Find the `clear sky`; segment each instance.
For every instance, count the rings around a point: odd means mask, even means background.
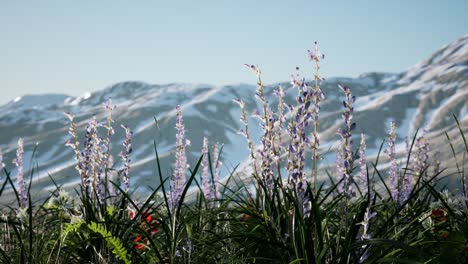
[[[43,93],[63,93],[75,95],[104,88],[117,82],[135,80],[151,83],[190,82],[214,84],[254,83],[254,76],[241,65],[247,63],[259,65],[263,70],[265,82],[270,83],[288,80],[295,67],[300,66],[306,74],[312,72],[312,65],[307,62],[306,53],[316,39],[327,57],[322,67],[324,77],[356,76],[364,72],[375,71],[399,72],[428,56],[438,48],[468,33],[468,0],[434,1],[430,0],[354,1],[263,1],[259,0],[125,1],[112,0],[92,1],[72,1],[58,0],[26,1],[0,0],[0,104],[24,94]]]

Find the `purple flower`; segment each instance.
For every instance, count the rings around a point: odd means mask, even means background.
[[[295,75],[297,76],[291,75],[291,84],[293,87],[297,87],[301,89],[302,90],[306,89],[307,86],[306,85],[305,78],[299,78],[299,74]]]
[[[215,200],[220,198],[219,186],[220,182],[220,167],[223,163],[219,160],[220,156],[220,152],[218,144],[214,144],[213,149],[213,166],[212,164],[213,170],[213,184],[214,196]]]
[[[306,92],[309,88],[309,87],[306,82],[304,77],[301,77],[298,66],[296,69],[297,71],[295,75],[292,74],[291,77],[291,84],[293,88],[298,88],[299,92]]]
[[[171,189],[170,206],[173,213],[179,203],[184,187],[185,189],[186,179],[187,162],[186,151],[186,145],[184,141],[185,133],[185,128],[183,122],[183,118],[181,109],[179,105],[176,108],[176,143],[175,166],[173,176],[171,179]]]
[[[23,163],[24,145],[24,141],[21,137],[18,141],[18,147],[16,153],[16,159],[13,160],[13,162],[16,166],[17,170],[17,174],[16,179],[19,198],[20,208],[26,208],[28,204],[28,196],[26,183],[23,176]]]
[[[112,125],[114,121],[112,117],[112,112],[116,107],[116,106],[112,104],[112,100],[110,99],[105,103],[103,105],[104,109],[106,110],[108,114],[107,119],[107,124],[104,126],[107,131],[107,135],[105,139],[103,140],[105,153],[104,162],[103,167],[106,169],[110,167],[109,165],[110,153],[110,137],[115,134],[115,132],[112,126]]]
[[[343,159],[343,141],[340,140],[339,144],[337,148],[336,157],[336,174],[339,180],[343,179],[344,181],[345,173],[345,169]],[[343,193],[344,191],[344,185],[343,183],[338,185],[338,191],[339,193]]]
[[[104,103],[103,104],[104,109],[109,112],[112,112],[116,107],[117,106],[113,104],[111,99],[108,99],[108,101]]]
[[[422,174],[425,170],[427,175],[427,171],[429,156],[428,154],[429,150],[429,144],[427,140],[422,136],[417,138],[414,144],[412,163],[412,168],[414,171],[414,173]]]
[[[320,138],[318,132],[319,124],[320,101],[326,98],[320,87],[320,82],[322,79],[319,75],[319,70],[320,68],[319,63],[319,59],[320,55],[317,55],[320,53],[318,49],[317,42],[315,42],[315,53],[310,52],[310,49],[308,52],[310,59],[315,61],[315,70],[314,79],[315,83],[313,87],[313,91],[312,96],[313,104],[311,112],[313,117],[314,127],[312,134],[313,141],[312,144],[312,158],[314,170],[313,169],[314,185],[314,189],[317,190],[318,188],[318,172],[317,168],[318,166],[317,162],[319,158],[318,152],[319,154]],[[324,58],[324,56],[321,57]]]
[[[123,125],[122,126],[122,127],[125,131],[125,139],[123,144],[124,148],[124,150],[120,153],[120,157],[121,157],[124,163],[124,168],[122,172],[123,176],[124,184],[125,191],[128,192],[129,188],[129,179],[130,161],[131,163],[130,155],[132,151],[132,144],[131,146],[132,141],[132,137],[133,133],[127,126]]]
[[[362,232],[361,232],[359,236],[359,240],[364,241],[362,240],[367,240],[371,239],[371,235],[369,231],[369,227],[370,219],[371,219],[377,215],[377,213],[373,212],[371,212],[370,204],[369,204],[364,215],[363,222],[359,223],[359,224],[363,226]]]
[[[283,125],[286,120],[284,116],[284,98],[285,94],[283,89],[280,85],[278,89],[274,91],[274,93],[278,99],[278,106],[276,116],[276,120],[274,124],[274,134],[275,142],[277,142],[275,146],[275,159],[278,167],[281,163],[281,152],[282,152],[286,151],[283,145],[282,135],[283,131]]]
[[[72,137],[73,141],[69,140],[65,143],[65,145],[71,147],[75,154],[75,159],[78,164],[76,168],[81,177],[82,173],[80,165],[81,157],[81,153],[79,149],[79,142],[76,129],[76,124],[74,120],[74,115],[70,113],[64,113],[68,118],[70,121],[69,133]]]
[[[261,74],[261,72],[259,68],[253,65],[249,64],[244,64],[245,67],[246,65],[246,67],[251,69],[257,76]]]
[[[370,230],[370,219],[371,219],[377,215],[377,213],[373,212],[371,212],[370,204],[369,204],[364,215],[364,220],[360,223],[359,224],[363,227],[361,233],[360,231],[359,240],[363,241],[372,239],[371,238]],[[359,263],[365,263],[367,259],[369,254],[370,246],[363,245],[361,250],[361,254],[362,254],[360,258]]]
[[[250,137],[250,131],[248,122],[247,118],[247,114],[244,101],[240,99],[235,99],[234,102],[238,104],[241,110],[241,114],[240,121],[244,124],[245,130],[241,129],[239,130],[239,134],[243,135],[247,141],[251,159],[255,161],[254,151],[255,147],[253,142]]]
[[[209,156],[208,144],[208,140],[205,136],[203,142],[203,149],[202,170],[202,186],[204,195],[207,202],[210,203],[214,200],[214,187],[211,180],[209,173],[210,168],[209,167],[209,159],[208,154]]]
[[[98,135],[98,125],[97,121],[96,116],[94,116],[89,122],[91,129],[91,133],[89,134],[91,142],[90,170],[92,179],[92,188],[96,191],[97,197],[102,204],[104,196],[104,191],[102,185],[101,176],[104,164],[104,158],[103,151],[101,145],[102,140]]]
[[[273,157],[276,156],[274,148],[274,126],[275,120],[272,112],[266,99],[264,91],[265,86],[261,78],[261,71],[257,68],[257,76],[256,97],[261,103],[263,111],[262,116],[258,110],[254,111],[253,115],[259,118],[263,131],[263,135],[261,139],[262,147],[262,151],[260,151],[261,163],[260,168],[260,172],[255,172],[260,174],[260,178],[263,182],[266,187],[267,191],[272,189],[271,185],[273,181]]]
[[[343,101],[344,111],[342,115],[344,120],[345,126],[344,130],[340,128],[338,132],[341,137],[341,142],[339,152],[342,152],[342,164],[338,164],[343,173],[338,175],[342,181],[341,186],[337,187],[340,192],[344,192],[348,196],[353,196],[354,194],[352,189],[352,185],[354,181],[351,175],[354,160],[353,157],[352,147],[353,143],[352,136],[352,130],[356,127],[355,123],[352,123],[353,113],[353,104],[356,98],[353,96],[349,87],[338,84],[338,87],[343,90],[346,96],[346,100]]]
[[[80,172],[80,176],[82,181],[82,185],[87,194],[90,190],[92,169],[91,167],[94,144],[93,138],[95,138],[97,122],[94,116],[88,123],[85,134],[84,148],[80,153],[79,162],[76,169]]]
[[[390,162],[389,176],[390,180],[390,190],[392,198],[398,205],[402,205],[408,200],[413,186],[412,177],[411,173],[405,173],[400,175],[395,152],[395,142],[396,136],[395,132],[396,128],[395,122],[391,122],[391,129],[389,135],[388,149],[384,152],[389,156]],[[410,155],[409,150],[409,142],[407,137],[406,140],[406,149],[407,155]]]
[[[366,160],[366,156],[365,152],[366,150],[366,146],[365,135],[363,134],[361,134],[361,139],[359,153],[360,159],[359,157],[360,168],[360,172],[361,184],[363,192],[363,194],[367,193],[368,188],[367,185],[369,184],[367,180],[367,173]]]
[[[287,129],[290,141],[287,150],[287,167],[289,188],[295,192],[298,200],[298,204],[302,205],[302,212],[305,213],[303,217],[307,217],[308,207],[309,207],[308,200],[309,198],[305,194],[308,182],[305,176],[305,170],[306,160],[305,155],[306,151],[306,147],[310,146],[311,140],[306,136],[312,119],[311,107],[313,96],[313,90],[305,82],[304,78],[300,79],[298,73],[296,78],[292,77],[292,84],[298,91],[298,95],[296,99],[298,106],[296,107],[289,107],[291,116]]]
[[[324,59],[325,57],[325,55],[319,51],[318,44],[319,43],[315,42],[315,47],[313,51],[309,50],[307,51],[309,59],[312,61],[316,61],[317,62]]]
[[[399,169],[397,163],[395,151],[395,145],[396,133],[395,135],[396,127],[395,122],[391,121],[391,129],[389,134],[388,143],[388,148],[386,152],[389,157],[390,161],[390,169],[389,173],[390,183],[390,189],[393,200],[397,202],[399,201],[400,191],[399,185],[400,183]]]

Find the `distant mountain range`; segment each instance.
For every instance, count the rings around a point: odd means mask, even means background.
[[[146,186],[155,186],[158,181],[153,143],[156,139],[164,174],[171,175],[175,137],[175,106],[180,104],[183,110],[187,137],[193,144],[188,148],[190,164],[195,164],[201,153],[203,136],[207,136],[211,144],[217,142],[224,144],[223,152],[224,170],[225,175],[239,163],[242,172],[248,152],[244,138],[237,133],[241,125],[239,121],[240,113],[239,107],[232,100],[240,97],[246,102],[246,106],[251,112],[259,104],[254,100],[255,86],[247,84],[220,86],[175,83],[163,85],[154,85],[141,82],[122,82],[96,92],[77,97],[59,94],[27,95],[16,99],[0,107],[0,143],[8,169],[15,169],[10,162],[14,157],[18,138],[25,137],[25,168],[29,168],[33,149],[37,146],[35,157],[39,170],[35,171],[33,193],[52,188],[48,174],[59,184],[70,187],[74,186],[81,180],[74,168],[75,163],[73,151],[64,144],[71,137],[68,133],[68,120],[63,112],[75,113],[81,142],[88,119],[95,114],[100,122],[105,122],[106,114],[102,106],[110,98],[117,107],[114,112],[116,134],[113,138],[112,152],[117,167],[121,166],[118,156],[124,136],[119,124],[125,124],[134,131],[131,175],[131,185],[146,190]],[[335,132],[342,124],[341,117],[343,94],[337,87],[338,83],[349,86],[357,97],[354,117],[357,124],[355,136],[365,133],[368,137],[369,156],[375,154],[388,133],[391,119],[396,121],[398,150],[403,153],[405,136],[412,137],[418,127],[432,143],[431,150],[441,150],[441,158],[447,166],[453,167],[445,132],[453,139],[457,152],[463,153],[461,138],[451,114],[457,114],[464,132],[468,132],[468,34],[434,52],[433,55],[401,73],[365,73],[356,78],[330,78],[323,82],[322,89],[327,97],[322,103],[320,129],[321,133],[323,164],[333,164],[335,159],[334,149],[339,139]],[[271,103],[276,104],[271,92],[280,85],[286,88],[292,86],[287,82],[268,86],[265,90]],[[260,128],[252,123],[253,138],[258,139],[260,135]],[[296,93],[291,91],[287,96],[287,101],[293,101]],[[157,117],[158,125],[154,124]]]

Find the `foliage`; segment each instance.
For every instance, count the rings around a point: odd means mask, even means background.
[[[352,122],[355,99],[348,86],[339,85],[345,96],[343,113],[344,125],[338,132],[340,142],[337,148],[337,170],[332,172],[320,169],[319,109],[325,93],[320,89],[319,62],[325,58],[317,47],[308,53],[315,66],[315,74],[311,85],[298,74],[292,76],[291,86],[297,89],[296,105],[284,105],[283,98],[285,92],[281,86],[276,90],[277,110],[268,102],[258,66],[247,65],[257,76],[256,96],[262,107],[256,114],[264,130],[258,147],[251,138],[245,105],[241,99],[235,100],[241,107],[243,129],[239,132],[246,137],[253,174],[243,179],[236,170],[219,180],[220,152],[219,144],[214,144],[211,153],[206,137],[197,163],[188,171],[185,156],[184,128],[181,108],[177,106],[177,131],[178,137],[174,174],[163,175],[155,140],[156,177],[161,182],[145,200],[136,198],[129,185],[131,174],[132,131],[124,125],[125,138],[121,155],[123,168],[117,169],[110,154],[114,106],[110,102],[105,105],[108,116],[106,124],[100,126],[95,118],[90,118],[81,150],[73,115],[69,113],[71,141],[67,144],[75,151],[76,167],[81,182],[75,196],[56,184],[56,189],[41,203],[33,202],[29,195],[33,170],[28,184],[21,168],[20,175],[13,176],[3,162],[0,149],[0,195],[14,194],[16,203],[1,204],[0,213],[0,263],[380,263],[384,262],[401,263],[468,263],[468,201],[464,163],[468,148],[462,126],[454,115],[467,151],[457,158],[451,138],[446,136],[453,156],[462,191],[448,190],[442,184],[445,171],[437,167],[439,163],[429,155],[424,137],[415,134],[407,149],[406,165],[398,164],[395,158],[395,126],[389,134],[387,154],[391,164],[390,171],[380,168],[383,143],[375,161],[366,161],[364,134],[359,148],[353,146],[353,131],[357,124]],[[16,166],[22,165],[23,141],[17,152]],[[100,128],[104,128],[104,137],[99,136]]]

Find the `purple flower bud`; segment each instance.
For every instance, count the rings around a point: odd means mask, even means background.
[[[215,144],[213,147],[213,185],[214,195],[214,199],[220,199],[220,194],[218,186],[219,186],[220,182],[220,165],[221,167],[222,163],[220,160],[220,152],[218,144]]]
[[[20,208],[26,208],[28,205],[28,194],[27,189],[28,189],[25,181],[23,177],[23,166],[24,142],[22,137],[18,141],[18,147],[16,153],[16,159],[12,161],[16,165],[17,171],[16,181],[17,183],[17,187],[19,198]]]
[[[125,140],[123,144],[124,148],[124,149],[120,154],[120,156],[124,162],[123,176],[125,191],[128,192],[129,188],[129,179],[130,161],[131,163],[130,155],[132,151],[132,144],[131,146],[132,141],[132,137],[133,133],[127,126],[123,125],[122,126],[122,127],[125,131]]]
[[[361,133],[361,139],[359,153],[360,172],[361,184],[361,191],[363,191],[363,194],[367,193],[368,188],[367,187],[368,183],[367,178],[366,156],[365,152],[366,150],[366,146],[365,135]]]
[[[394,201],[398,202],[400,193],[399,183],[400,179],[396,157],[395,152],[396,127],[395,122],[391,121],[391,129],[389,134],[388,145],[389,149],[388,147],[387,153],[389,157],[390,161],[390,172],[389,170],[390,177],[389,175],[390,181],[390,189],[392,197]]]
[[[207,202],[209,203],[213,201],[215,197],[214,192],[214,187],[211,180],[209,173],[209,161],[208,157],[209,153],[208,148],[208,140],[205,136],[203,142],[203,152],[202,169],[203,167],[202,174],[202,183],[203,193]]]
[[[243,100],[238,99],[234,99],[233,102],[234,102],[239,105],[239,106],[243,108],[245,106],[245,102],[244,104]]]
[[[343,129],[339,129],[338,132],[341,137],[341,142],[338,154],[337,155],[337,161],[343,164],[336,164],[341,168],[337,169],[343,174],[339,174],[340,180],[342,179],[342,186],[339,186],[339,191],[342,192],[344,191],[347,196],[350,196],[354,194],[352,190],[352,184],[354,181],[351,175],[354,160],[353,157],[352,144],[353,146],[352,132],[357,124],[352,123],[352,119],[353,101],[351,91],[348,87],[338,84],[338,87],[344,91],[347,99],[343,101],[344,111],[342,115],[344,120],[345,128]]]
[[[359,240],[363,241],[365,240],[369,240],[371,239],[370,228],[370,220],[378,214],[374,212],[371,212],[371,205],[369,204],[364,215],[364,217],[363,222],[359,223],[363,227],[362,230],[359,235]],[[368,258],[369,254],[370,246],[363,245],[361,250],[361,254],[362,254],[359,260],[359,263],[365,263]]]
[[[261,72],[259,68],[253,65],[248,64],[244,64],[245,67],[246,65],[246,67],[251,69],[256,75],[260,75],[261,73]]]
[[[318,45],[316,41],[315,43],[315,47],[314,51],[308,50],[307,49],[308,56],[311,61],[315,61],[318,62],[319,60],[323,60],[325,57],[325,55],[321,53],[318,47]]]
[[[186,151],[184,142],[185,130],[182,113],[180,106],[178,105],[176,108],[176,144],[175,165],[173,177],[171,179],[171,186],[170,207],[173,212],[178,205],[180,201],[181,196],[186,183],[186,178],[187,162]]]

